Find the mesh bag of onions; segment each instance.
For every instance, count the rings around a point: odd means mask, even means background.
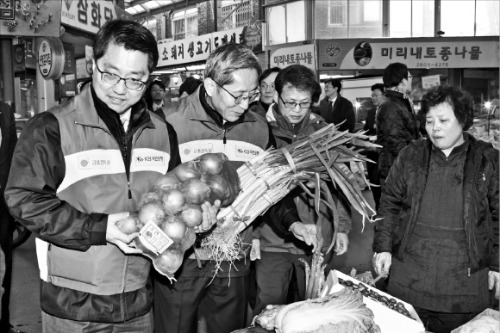
[[[150,191],[143,194],[139,202],[137,214],[117,222],[117,226],[122,232],[129,234],[139,231],[139,235],[134,241],[136,246],[142,250],[145,256],[150,258],[156,271],[173,281],[175,272],[179,269],[183,260],[185,251],[195,244],[196,238],[194,228],[201,224],[203,220],[202,204],[207,201],[212,204],[217,200],[221,200],[221,207],[226,207],[232,203],[240,191],[239,178],[235,166],[228,160],[226,155],[221,153],[206,153],[194,160],[180,164],[173,170],[162,176],[155,182]]]

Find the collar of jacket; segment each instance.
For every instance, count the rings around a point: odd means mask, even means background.
[[[394,90],[386,90],[384,94],[387,97],[392,97],[404,100],[405,98],[405,94],[402,93]]]
[[[83,90],[75,98],[75,109],[81,111],[77,113],[76,122],[81,124],[98,127],[108,127],[109,131],[116,135],[120,127],[123,132],[123,127],[119,115],[98,98],[93,88],[92,84],[85,86]],[[129,129],[128,133],[132,133],[140,126],[146,125],[147,126],[153,128],[155,127],[151,120],[149,113],[146,110],[146,105],[142,98],[139,102],[132,106]],[[93,110],[96,112],[89,112]]]
[[[196,117],[192,117],[191,120],[194,120],[204,122],[210,122],[217,125],[218,127],[227,129],[232,127],[238,124],[246,122],[255,122],[256,120],[254,115],[247,110],[237,121],[233,122],[224,122],[222,115],[210,106],[206,98],[206,92],[203,85],[199,86],[198,91],[189,96],[187,99],[192,101],[196,104],[196,99],[198,99],[204,112],[196,112]],[[195,107],[194,110],[202,110],[199,108]]]
[[[294,135],[300,135],[304,130],[310,126],[315,123],[319,123],[322,119],[321,117],[315,114],[309,110],[309,115],[305,117],[302,121],[294,125],[291,124],[287,117],[283,116],[280,111],[277,104],[272,104],[267,113],[266,114],[266,119],[273,129],[274,131],[278,130],[288,137],[293,138]]]

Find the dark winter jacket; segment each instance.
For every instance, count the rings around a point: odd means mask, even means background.
[[[200,86],[197,91],[182,100],[176,112],[167,115],[167,119],[177,131],[178,135],[179,148],[182,161],[185,162],[193,159],[204,153],[213,152],[221,152],[226,154],[230,160],[240,165],[251,160],[272,146],[276,145],[269,127],[264,118],[249,110],[244,113],[236,122],[224,122],[222,116],[207,104],[204,87]],[[266,214],[282,217],[272,219],[278,221],[285,220],[287,227],[299,219],[293,202],[281,201],[270,209]],[[247,275],[249,266],[249,261],[240,260],[235,262],[236,271],[219,271],[218,277]],[[213,276],[213,267],[207,264],[204,269],[191,272],[180,269],[185,276],[192,275],[198,276],[202,275]],[[240,235],[244,243],[250,244],[251,236],[251,228],[247,228]],[[208,260],[208,252],[199,250],[197,253],[201,259]],[[195,258],[191,253],[190,258]]]
[[[356,122],[354,110],[352,103],[347,99],[339,95],[338,95],[335,101],[334,105],[329,101],[328,97],[322,100],[318,108],[314,111],[322,117],[328,124],[332,123],[336,125],[343,123],[337,127],[339,131],[346,131],[353,132],[355,127],[355,122]]]
[[[277,143],[277,148],[283,148],[296,141],[305,138],[316,131],[328,125],[321,117],[313,113],[306,116],[300,123],[293,125],[278,110],[277,104],[273,104],[267,113],[266,118],[271,127]],[[260,239],[262,251],[273,252],[289,252],[295,254],[303,254],[309,250],[308,246],[303,242],[298,240],[292,235],[282,228],[278,228],[266,220],[255,228],[254,237]],[[314,200],[309,196],[300,188],[297,188],[287,195],[288,199],[293,200],[297,207],[301,222],[308,224],[321,224],[323,232],[325,251],[330,244],[333,230],[332,225],[332,218],[331,211],[322,205],[320,209],[320,214],[316,213],[314,207]],[[338,202],[339,226],[338,232],[349,234],[351,226],[351,220],[349,214],[340,202]],[[336,197],[335,192],[332,191],[334,196]]]
[[[413,111],[409,100],[404,98],[404,94],[389,90],[385,94],[386,99],[379,107],[377,111],[376,121],[377,139],[376,143],[383,146],[379,152],[378,165],[379,174],[380,178],[386,178],[392,165],[398,154],[411,140],[418,139],[418,132],[417,121]]]
[[[463,134],[468,136],[469,143],[464,170],[463,193],[463,223],[466,236],[466,246],[468,250],[471,274],[483,268],[488,268],[495,271],[499,270],[499,217],[498,213],[499,201],[499,172],[498,168],[499,152],[490,144],[476,139],[468,134]],[[383,220],[376,222],[373,249],[375,253],[389,252],[400,261],[405,261],[405,249],[415,227],[426,183],[432,144],[428,139],[422,139],[411,143],[402,150],[389,173],[378,214]]]
[[[152,289],[149,280],[150,261],[146,257],[126,255],[115,246],[106,242],[106,234],[108,214],[137,211],[137,204],[142,194],[148,191],[156,180],[178,161],[177,143],[164,121],[148,112],[142,101],[133,106],[127,134],[124,130],[118,115],[104,104],[87,85],[80,93],[65,104],[55,107],[32,118],[20,138],[13,157],[11,172],[5,193],[7,203],[13,215],[37,236],[37,254],[42,282],[41,287],[41,304],[43,311],[55,316],[73,320],[99,322],[122,322],[147,314],[152,308]]]

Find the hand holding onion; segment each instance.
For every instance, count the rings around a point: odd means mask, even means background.
[[[142,253],[142,251],[130,245],[134,239],[139,234],[136,232],[132,232],[128,234],[121,231],[117,224],[122,222],[122,220],[117,221],[113,221],[110,214],[110,218],[109,216],[106,231],[106,241],[115,245],[123,252],[126,254],[138,254]],[[123,222],[123,225],[127,224],[127,222]],[[124,219],[128,220],[128,217]],[[129,228],[128,231],[132,231]]]

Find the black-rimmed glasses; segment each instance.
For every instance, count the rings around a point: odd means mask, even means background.
[[[147,83],[142,81],[130,78],[123,78],[115,74],[107,72],[100,70],[96,61],[96,66],[97,70],[101,73],[101,80],[105,83],[112,85],[116,85],[117,84],[122,80],[124,81],[125,85],[128,89],[133,90],[139,91],[143,89]]]
[[[232,97],[234,98],[235,102],[235,104],[240,105],[243,101],[248,100],[249,104],[255,101],[259,98],[261,92],[256,88],[254,93],[249,92],[247,96],[243,95],[239,96],[235,96],[221,85],[217,82],[214,80],[215,83]]]
[[[303,102],[299,103],[293,102],[285,102],[282,98],[280,94],[279,97],[279,98],[286,108],[293,110],[294,109],[298,106],[302,109],[306,109],[310,107],[312,103],[310,102]]]

